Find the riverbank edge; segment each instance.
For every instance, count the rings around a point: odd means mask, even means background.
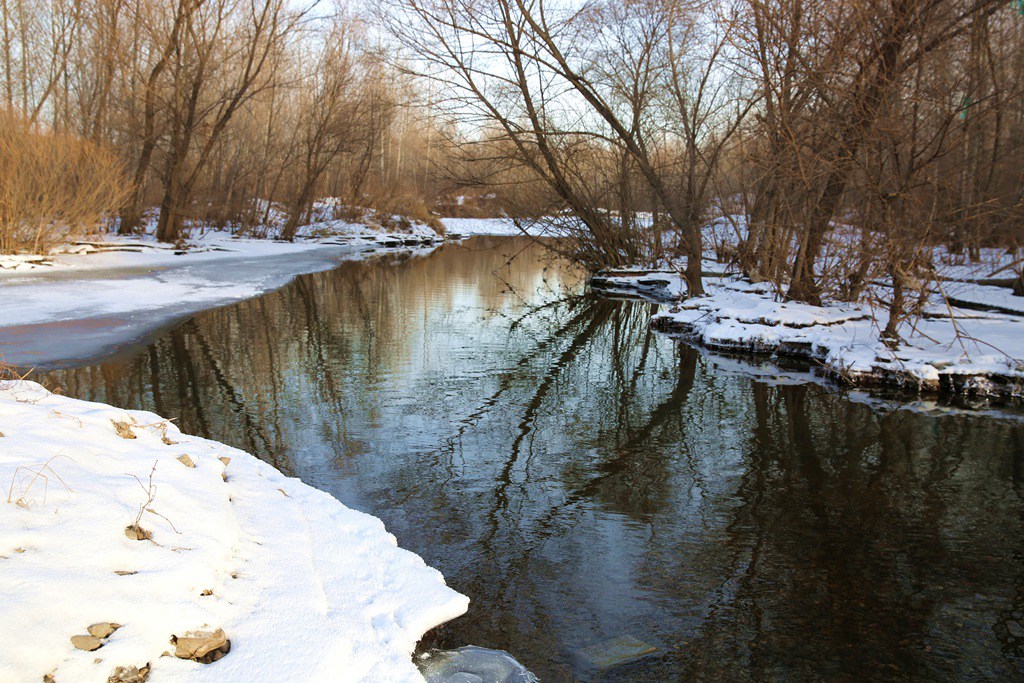
[[[269,239],[234,239],[221,232],[210,232],[184,250],[150,241],[123,241],[113,237],[82,252],[51,255],[46,262],[35,261],[26,269],[0,269],[0,291],[13,298],[29,293],[20,305],[0,311],[0,361],[16,367],[54,369],[76,363],[81,359],[107,355],[137,344],[195,314],[255,298],[287,286],[301,276],[337,268],[341,262],[405,253],[424,254],[462,239],[458,234],[446,239],[421,229],[415,234],[379,232],[321,237],[301,237],[292,243]],[[151,279],[176,278],[197,268],[215,267],[228,274],[235,268],[245,269],[267,263],[265,272],[227,279],[209,290],[199,286],[178,296],[180,281],[167,289],[146,286]],[[34,330],[69,324],[85,324],[76,329],[76,338],[83,352],[67,360],[47,348],[19,348]],[[96,280],[116,281],[127,276],[144,285],[127,293],[116,288],[84,294],[77,282],[89,287]],[[100,327],[84,323],[104,319],[114,320],[120,328],[114,335],[103,335]]]
[[[696,322],[680,319],[671,308],[654,314],[650,323],[653,330],[675,337],[702,348],[731,356],[765,359],[781,368],[776,362],[795,361],[807,363],[816,373],[842,387],[870,390],[894,390],[902,393],[926,396],[990,400],[1015,404],[1024,403],[1024,367],[1008,372],[935,367],[928,373],[890,366],[888,358],[869,364],[868,368],[851,367],[854,363],[844,364],[842,353],[836,351],[846,340],[829,340],[827,329],[835,324],[814,325],[824,333],[819,341],[771,339],[754,335],[744,338],[721,341],[708,334],[706,326]],[[663,306],[671,306],[675,298],[668,293],[672,274],[638,269],[632,272],[596,273],[587,280],[591,290],[603,296],[631,298]]]
[[[0,670],[20,679],[54,676],[56,680],[105,680],[115,667],[147,667],[153,680],[253,680],[277,673],[312,677],[349,671],[352,680],[422,681],[413,660],[416,644],[428,631],[465,613],[470,600],[447,586],[442,574],[411,552],[401,548],[379,518],[347,507],[334,497],[282,472],[252,455],[219,442],[186,435],[160,415],[60,396],[29,380],[0,379],[0,471],[11,478],[11,490],[0,517],[0,529],[12,546],[0,548],[4,572],[0,585],[17,586],[0,618],[0,631],[12,638],[19,623],[16,651],[0,656]],[[187,627],[223,629],[236,653],[209,664],[166,655]],[[117,625],[94,654],[70,638],[101,618]],[[148,536],[136,539],[126,533],[135,509]],[[151,464],[150,501],[138,508],[139,489]],[[41,611],[33,595],[61,594],[60,604]],[[309,672],[292,670],[296,661],[309,662]],[[283,523],[292,518],[301,522],[294,530]],[[132,501],[116,494],[135,491]]]

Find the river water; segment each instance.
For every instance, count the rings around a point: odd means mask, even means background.
[[[719,367],[714,358],[647,329],[651,305],[587,296],[580,275],[545,257],[540,248],[518,238],[475,238],[419,257],[387,256],[307,276],[263,297],[196,315],[152,341],[105,360],[90,360],[43,376],[72,396],[174,416],[182,430],[243,448],[385,522],[398,541],[444,573],[449,584],[472,598],[470,613],[429,635],[429,646],[452,648],[468,644],[507,650],[544,680],[811,679],[1021,677],[1024,666],[1024,428],[1017,419],[878,409],[817,384],[772,385]],[[627,636],[655,652],[603,669]]]

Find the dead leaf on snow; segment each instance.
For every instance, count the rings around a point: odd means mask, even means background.
[[[124,439],[135,439],[137,438],[131,428],[131,425],[125,421],[118,421],[111,419],[111,421],[114,426],[118,436]]]

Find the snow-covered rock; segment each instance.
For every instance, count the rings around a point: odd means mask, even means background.
[[[446,586],[442,575],[413,554],[400,548],[379,519],[347,508],[331,496],[284,475],[248,454],[212,441],[181,434],[173,424],[156,415],[60,397],[29,381],[0,381],[0,473],[8,494],[0,507],[0,631],[6,640],[0,651],[0,680],[106,681],[116,671],[149,668],[149,681],[422,681],[411,655],[422,633],[465,612],[469,600]],[[176,657],[172,640],[220,630],[230,642],[229,653],[208,664]],[[72,636],[102,634],[100,647],[90,653],[74,647]],[[151,540],[131,540],[124,529],[136,524],[151,534]],[[102,624],[118,625],[117,630],[95,628]],[[194,468],[178,459],[186,454]]]

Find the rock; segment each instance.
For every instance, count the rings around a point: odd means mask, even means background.
[[[226,456],[222,456],[218,458],[224,465],[225,467],[229,465],[231,461],[231,458]]]
[[[111,420],[111,421],[114,426],[118,436],[124,439],[135,439],[137,438],[131,428],[131,425],[127,422]]]
[[[195,468],[195,464],[188,454],[183,454],[176,459],[187,467],[191,468]]]
[[[108,683],[144,683],[148,680],[150,668],[148,663],[142,667],[130,666],[126,667],[122,666],[117,667],[107,679]]]
[[[606,669],[632,661],[656,652],[657,648],[629,635],[624,635],[581,649],[578,653],[589,666],[599,669]]]
[[[89,634],[97,638],[107,638],[118,629],[122,626],[120,624],[109,622],[100,622],[90,625],[87,630],[88,630]]]
[[[97,637],[90,635],[78,635],[70,637],[72,644],[78,649],[86,651],[93,651],[99,648],[103,645],[102,641]]]
[[[191,632],[179,637],[173,635],[170,642],[176,646],[175,656],[182,659],[188,659],[207,664],[217,661],[230,651],[230,642],[221,628],[211,632]]]
[[[139,526],[133,524],[125,528],[125,535],[132,540],[149,540],[153,537],[151,531],[146,530]]]

